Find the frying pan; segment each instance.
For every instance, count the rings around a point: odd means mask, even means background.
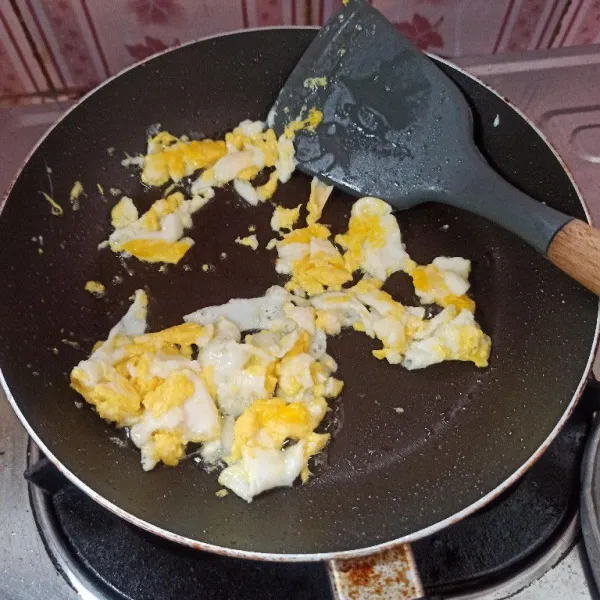
[[[209,38],[162,54],[114,77],[81,101],[40,142],[23,167],[5,201],[0,222],[0,302],[0,360],[3,383],[11,404],[37,444],[68,478],[98,502],[134,524],[179,543],[234,556],[270,560],[315,560],[359,557],[428,535],[480,508],[523,474],[554,438],[578,399],[593,356],[598,326],[598,301],[512,234],[480,218],[451,207],[428,204],[397,214],[408,252],[421,264],[439,255],[462,256],[473,260],[472,293],[478,305],[476,317],[493,342],[489,369],[478,369],[471,364],[451,362],[412,372],[377,361],[370,354],[372,340],[353,331],[331,339],[330,352],[338,361],[345,387],[341,400],[333,405],[329,429],[334,433],[325,465],[316,465],[316,475],[307,485],[265,493],[249,505],[232,495],[219,500],[217,479],[189,459],[176,468],[140,469],[139,454],[119,431],[103,422],[69,387],[68,372],[125,312],[130,294],[139,286],[148,290],[150,330],[181,323],[181,316],[203,306],[222,303],[233,297],[261,295],[268,286],[281,282],[263,245],[269,238],[270,206],[246,207],[231,190],[222,190],[195,218],[190,234],[197,242],[182,262],[162,273],[156,267],[96,249],[110,232],[109,212],[120,192],[130,195],[144,209],[161,195],[160,190],[143,188],[136,173],[119,165],[124,154],[144,151],[147,127],[157,123],[172,133],[219,137],[243,119],[265,117],[286,78],[315,35],[315,30],[274,28]],[[534,126],[494,92],[448,63],[432,58],[463,91],[473,109],[477,146],[496,169],[517,187],[567,214],[587,220],[587,209],[559,158]],[[309,179],[299,174],[279,189],[273,201],[290,207],[308,199]],[[335,191],[321,219],[338,231],[347,222],[351,199]],[[407,304],[418,302],[406,275],[395,274],[385,288]],[[233,242],[254,223],[262,247],[255,253]],[[106,298],[96,299],[82,290],[89,278],[107,284]],[[86,194],[73,212],[67,198],[75,180],[81,182]],[[64,205],[64,217],[53,216],[42,190]],[[199,268],[205,262],[215,266],[206,274]]]

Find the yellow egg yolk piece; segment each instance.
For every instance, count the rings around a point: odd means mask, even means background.
[[[156,461],[161,461],[168,466],[176,466],[184,456],[184,443],[181,431],[166,430],[168,431],[158,431],[152,434],[153,447]]]
[[[138,211],[134,204],[132,199],[124,195],[119,202],[114,206],[111,212],[111,222],[114,228],[121,228],[133,224],[138,218]]]
[[[443,307],[454,306],[459,313],[462,308],[474,313],[476,307],[475,303],[468,295],[464,294],[457,296],[451,293],[443,278],[442,273],[435,265],[431,264],[426,266],[419,266],[409,269],[409,274],[413,280],[413,284],[418,292],[422,292],[432,297],[435,303]]]
[[[352,275],[347,269],[342,257],[322,252],[317,252],[293,263],[291,280],[285,286],[291,291],[304,291],[310,296],[322,293],[326,290],[336,291],[341,289],[343,284],[351,281]]]
[[[296,206],[298,207],[288,209],[281,206],[276,206],[270,223],[271,227],[274,231],[280,231],[283,229],[292,230],[299,218],[301,205]]]
[[[322,76],[320,77],[312,77],[308,78],[304,81],[303,86],[311,90],[315,90],[319,87],[325,87],[328,81],[326,76]]]
[[[365,260],[365,253],[370,249],[382,248],[386,242],[386,233],[382,226],[378,215],[373,214],[369,215],[363,215],[351,216],[347,233],[345,234],[338,234],[335,238],[336,243],[346,250],[344,254],[344,261],[349,271],[353,272],[360,268]]]
[[[479,328],[473,327],[465,327],[460,330],[458,342],[459,350],[456,357],[457,360],[470,361],[480,368],[487,367],[491,349],[491,340],[488,335],[483,334]]]
[[[185,374],[179,373],[173,373],[166,378],[157,388],[145,395],[143,402],[144,406],[148,409],[154,417],[159,417],[170,410],[180,406],[194,393],[194,386],[190,380]]]
[[[236,178],[245,181],[250,181],[256,177],[261,170],[255,166],[251,166],[244,169],[237,173]]]
[[[105,287],[101,282],[90,280],[85,283],[84,290],[95,295],[100,296],[104,295],[105,291]]]
[[[300,119],[292,121],[284,128],[284,135],[289,139],[293,139],[296,133],[301,130],[305,129],[312,132],[322,122],[323,116],[323,112],[314,107],[309,110],[308,116],[304,119]]]
[[[200,169],[205,169],[211,167],[227,153],[226,142],[207,139],[188,141],[183,141],[165,132],[161,132],[149,141],[149,152],[144,158],[141,181],[147,185],[160,186],[171,180],[176,182]]]
[[[279,245],[284,246],[295,243],[309,244],[312,238],[327,240],[331,234],[329,229],[323,225],[318,223],[307,227],[294,230],[287,234],[281,242],[279,242]]]
[[[278,184],[278,175],[277,171],[273,171],[270,175],[268,181],[263,185],[256,188],[256,190],[260,198],[263,202],[271,198],[275,192],[277,188]]]
[[[288,403],[281,399],[275,398],[257,400],[236,420],[234,428],[234,440],[229,461],[234,461],[242,457],[242,446],[275,448],[280,449],[286,439],[298,440],[312,433],[312,419],[306,406],[300,402]]]
[[[258,246],[258,241],[256,235],[252,234],[254,235],[247,236],[243,238],[236,238],[235,242],[240,245],[249,247],[253,250],[257,250]]]
[[[143,240],[145,239],[132,240],[123,244],[119,249],[141,260],[152,263],[156,262],[160,262],[172,264],[177,264],[194,244],[193,240],[189,238],[184,238],[176,242],[169,243],[162,240]]]
[[[108,373],[105,381],[90,388],[85,373],[77,367],[71,372],[71,386],[84,397],[86,401],[94,406],[101,417],[106,420],[120,425],[130,418],[139,414],[141,407],[141,397],[128,379],[120,374],[116,370]]]
[[[134,343],[143,346],[151,346],[156,349],[158,349],[165,345],[174,344],[181,346],[187,346],[198,343],[198,339],[206,334],[206,329],[200,325],[193,323],[184,323],[153,333],[149,333],[134,338]]]
[[[75,181],[75,182],[70,192],[69,198],[72,206],[72,210],[75,211],[79,210],[80,206],[79,199],[84,192],[83,184],[79,181]]]
[[[311,190],[307,206],[307,225],[311,225],[319,221],[322,215],[323,209],[334,187],[326,185],[315,177],[312,178],[311,185]]]

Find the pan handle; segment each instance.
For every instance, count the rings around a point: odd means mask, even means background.
[[[331,560],[328,564],[328,569],[335,600],[381,600],[392,597],[396,600],[413,600],[424,598],[424,593],[411,548],[409,544],[402,544],[392,548],[365,557]]]
[[[573,219],[560,229],[551,242],[547,254],[551,262],[597,295],[600,295],[600,231],[578,219]]]

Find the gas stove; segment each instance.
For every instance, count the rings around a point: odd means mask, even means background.
[[[185,598],[264,600],[280,598],[316,600],[332,598],[324,564],[257,563],[220,557],[172,545],[139,530],[100,507],[62,479],[27,436],[0,391],[0,573],[0,597],[15,600],[56,600],[60,599],[133,600]],[[600,407],[600,387],[592,380],[577,409],[561,434],[529,473],[488,507],[460,523],[412,545],[426,593],[439,598],[496,600],[511,597],[521,600],[561,599],[566,600],[600,600],[581,538],[579,520],[579,478],[584,443],[595,424],[593,411]],[[595,85],[600,76],[600,51],[592,48],[537,52],[519,56],[476,58],[456,62],[491,85],[537,123],[561,153],[588,202],[593,219],[600,224],[600,199],[595,203],[600,176],[596,163],[600,162],[600,112]],[[5,189],[37,138],[69,107],[67,103],[52,103],[0,111],[0,130],[2,134],[0,188]],[[33,484],[28,484],[23,475],[25,470]]]

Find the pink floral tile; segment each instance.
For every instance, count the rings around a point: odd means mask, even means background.
[[[58,88],[87,87],[133,63],[162,50],[196,38],[248,27],[303,24],[307,22],[306,4],[304,0],[281,1],[275,0],[130,0],[16,0],[27,26],[32,32],[46,65],[54,86]]]
[[[559,30],[552,44],[553,47],[573,46],[595,44],[600,43],[600,0],[573,0],[568,10],[561,21]]]
[[[104,58],[98,51],[94,24],[90,16],[87,0],[76,1],[72,0],[16,0],[16,4],[43,60],[44,66],[55,89],[86,89],[105,79],[110,74]]]
[[[51,91],[83,91],[125,67],[160,51],[197,38],[243,28],[288,25],[320,25],[342,5],[341,0],[16,0],[0,4],[0,95],[22,96]],[[402,33],[413,40],[419,48],[445,56],[504,53],[543,48],[600,42],[600,0],[370,0],[372,4],[384,13]],[[33,48],[28,41],[25,28],[33,42]]]
[[[0,5],[0,97],[43,94],[49,90],[49,83],[45,77],[41,68],[35,57],[17,16],[6,1]]]
[[[414,0],[410,2],[397,2],[393,0],[373,0],[373,4],[397,25],[398,29],[414,41],[421,49],[448,56],[495,54],[546,47],[562,13],[568,4],[568,0],[481,0]]]

